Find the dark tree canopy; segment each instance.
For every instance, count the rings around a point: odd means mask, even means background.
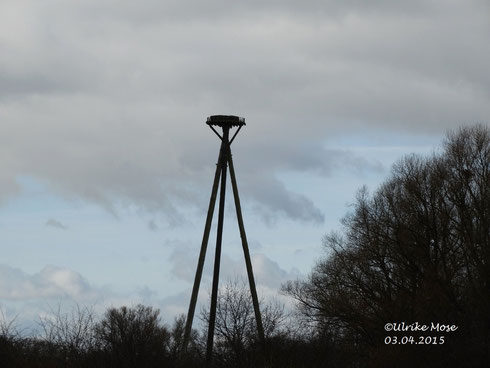
[[[297,300],[300,311],[305,321],[313,322],[318,332],[335,334],[336,338],[347,343],[367,366],[402,366],[405,360],[407,366],[421,365],[432,366],[443,365],[450,361],[479,366],[488,362],[490,345],[490,132],[487,126],[477,125],[448,134],[441,151],[429,157],[413,155],[401,159],[393,168],[389,179],[371,196],[365,188],[359,191],[352,212],[343,219],[344,231],[327,235],[323,241],[328,253],[316,266],[307,280],[288,283],[283,289]],[[439,346],[386,346],[383,338],[389,334],[382,329],[386,322],[438,322],[459,325],[458,331],[446,335],[446,344]]]

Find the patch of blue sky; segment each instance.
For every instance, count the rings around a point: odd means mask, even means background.
[[[353,134],[336,135],[335,138],[327,139],[325,143],[331,148],[345,148],[349,149],[360,148],[391,149],[396,149],[396,147],[403,149],[433,148],[439,146],[446,132],[442,131],[437,134],[416,134],[407,132],[402,134],[398,131],[383,131],[379,129],[366,129],[360,134],[351,133]]]

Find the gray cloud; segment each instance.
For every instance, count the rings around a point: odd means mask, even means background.
[[[235,158],[242,197],[253,202],[258,212],[272,223],[277,216],[321,224],[324,215],[307,196],[287,190],[278,178],[281,171],[312,172],[325,176],[344,167],[376,169],[374,165],[348,152],[336,151],[323,146],[326,139],[369,130],[406,133],[439,134],[462,123],[489,120],[490,79],[486,68],[490,61],[489,25],[484,1],[446,2],[441,0],[397,3],[388,1],[286,1],[234,3],[220,1],[202,2],[152,1],[141,3],[108,0],[73,3],[3,1],[0,7],[0,31],[2,35],[0,71],[0,200],[18,192],[17,176],[26,174],[43,180],[57,193],[93,201],[116,213],[120,207],[133,206],[165,218],[170,225],[185,222],[182,206],[204,208],[219,144],[202,122],[212,113],[231,113],[246,116],[248,124],[234,145]]]
[[[147,227],[148,225],[149,230],[153,231],[157,231],[158,230],[158,226],[154,220],[153,219],[149,221],[148,222]]]
[[[385,0],[375,0],[368,2],[354,0],[350,1],[328,0],[307,0],[300,3],[293,1],[275,0],[266,2],[254,0],[246,2],[230,2],[223,0],[214,0],[208,1],[204,4],[198,1],[186,1],[185,6],[181,2],[174,0],[161,1],[149,0],[142,4],[136,4],[129,0],[117,1],[118,7],[113,7],[114,1],[101,1],[97,2],[91,1],[84,2],[76,11],[82,11],[118,21],[124,21],[134,25],[159,23],[163,21],[184,21],[188,22],[205,20],[210,21],[228,20],[232,22],[241,17],[247,18],[259,15],[301,15],[311,17],[321,17],[336,18],[350,14],[367,13],[372,12],[388,14],[406,13],[416,14],[433,10],[434,4],[422,0],[412,1],[408,3],[398,4]]]
[[[59,221],[55,219],[52,218],[47,220],[46,225],[47,226],[53,227],[64,230],[68,229],[68,227]]]
[[[285,189],[284,185],[279,181],[273,178],[264,177],[257,178],[252,182],[248,180],[244,187],[248,189],[255,202],[254,208],[262,217],[266,223],[271,224],[277,219],[277,215],[283,214],[292,219],[308,222],[322,223],[324,220],[324,215],[320,210],[316,208],[313,202],[304,196],[292,192]]]

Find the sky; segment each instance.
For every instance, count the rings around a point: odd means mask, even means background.
[[[388,177],[391,165],[404,155],[437,153],[446,133],[464,125],[489,122],[490,110],[490,4],[487,0],[344,1],[265,1],[69,0],[1,0],[0,5],[0,303],[0,317],[27,326],[60,306],[87,305],[102,313],[109,306],[145,304],[161,309],[162,319],[170,324],[176,316],[187,311],[220,142],[204,122],[209,115],[230,114],[246,118],[246,124],[233,143],[233,157],[259,296],[265,300],[276,298],[288,302],[278,291],[284,281],[305,278],[317,260],[325,255],[321,237],[341,228],[340,220],[350,209],[357,191],[365,184],[372,192]],[[220,282],[247,277],[231,193],[228,185]],[[201,306],[209,302],[217,214],[214,219],[199,300]]]

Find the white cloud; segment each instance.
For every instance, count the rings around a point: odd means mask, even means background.
[[[302,275],[297,269],[284,270],[277,262],[260,253],[251,254],[252,267],[254,272],[254,277],[257,287],[261,287],[273,289],[275,294],[282,284],[289,280],[296,279]],[[178,279],[186,281],[192,285],[194,280],[198,257],[197,250],[192,250],[182,244],[175,248],[169,260],[172,266],[171,271],[172,275]],[[245,263],[243,256],[238,259],[232,257],[226,253],[222,253],[220,265],[220,281],[224,282],[238,278],[248,279]],[[208,249],[205,266],[203,270],[201,285],[210,284],[213,276],[214,256],[212,249]]]
[[[90,287],[89,283],[78,273],[69,269],[53,266],[47,266],[37,273],[33,274],[28,274],[19,269],[4,265],[0,265],[0,298],[6,300],[50,299],[68,297],[76,300],[87,299],[94,299],[100,292]]]
[[[160,309],[162,318],[168,322],[187,308],[188,298],[187,293],[180,293],[159,300],[157,293],[144,285],[132,291],[130,290],[123,293],[118,293],[111,289],[95,287],[88,282],[81,274],[68,268],[53,266],[47,266],[37,273],[27,273],[20,269],[0,264],[0,310],[4,315],[0,313],[0,317],[9,322],[15,318],[14,325],[26,334],[36,330],[39,326],[36,324],[40,316],[48,317],[60,309],[61,313],[69,312],[71,308],[78,306],[92,308],[98,317],[102,317],[108,307],[132,306],[141,303]]]

